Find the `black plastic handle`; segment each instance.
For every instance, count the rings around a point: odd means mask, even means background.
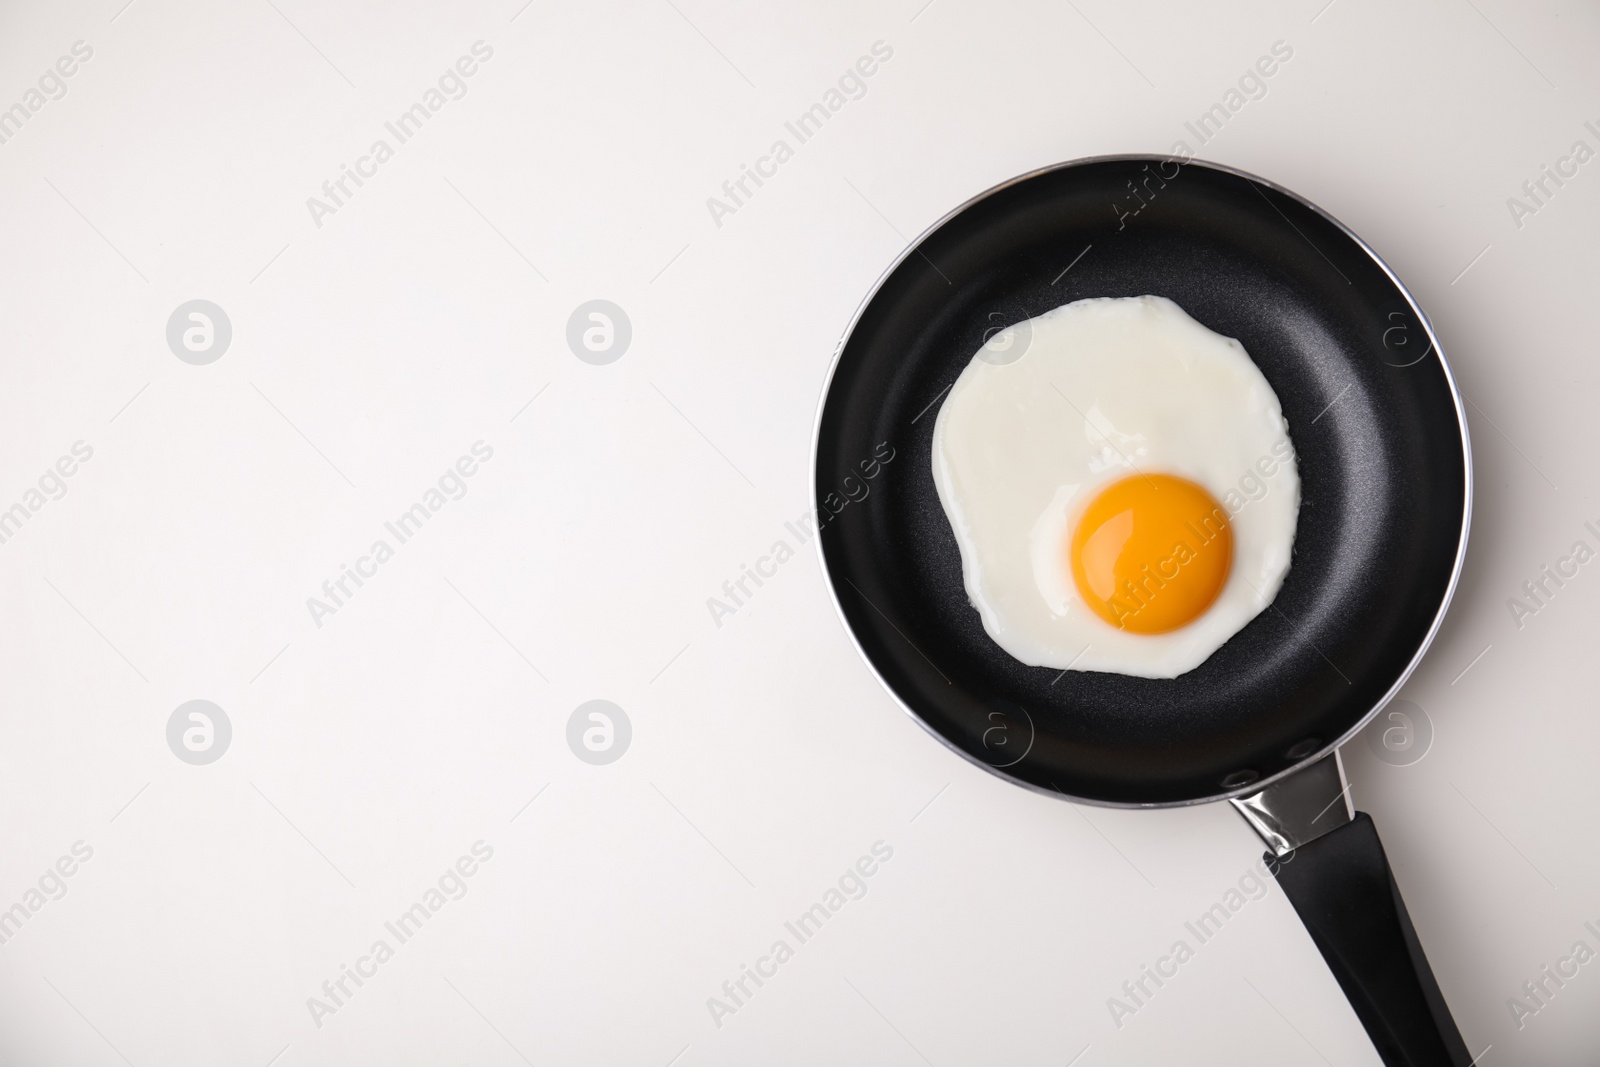
[[[1362,1022],[1386,1067],[1470,1067],[1471,1059],[1430,968],[1393,877],[1375,826],[1369,816],[1357,811],[1353,821],[1279,858],[1268,854],[1266,860]]]

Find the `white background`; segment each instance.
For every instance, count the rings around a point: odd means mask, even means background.
[[[954,757],[899,710],[852,651],[808,545],[719,629],[705,604],[806,510],[812,424],[834,345],[861,297],[912,236],[966,198],[1018,172],[1080,155],[1189,148],[1284,184],[1332,211],[1385,256],[1431,314],[1470,404],[1477,496],[1466,574],[1439,640],[1403,694],[1433,721],[1433,750],[1410,767],[1380,763],[1363,737],[1345,751],[1357,805],[1376,817],[1416,924],[1469,1045],[1483,1064],[1573,1064],[1599,1050],[1600,964],[1589,964],[1519,1031],[1506,1002],[1600,919],[1593,665],[1600,578],[1591,563],[1519,630],[1506,602],[1596,520],[1592,333],[1600,164],[1590,163],[1519,229],[1505,201],[1600,121],[1594,54],[1600,14],[1574,1],[988,4],[957,0],[722,6],[701,0],[413,4],[150,0],[20,4],[0,14],[0,108],[82,39],[95,54],[0,152],[0,507],[10,507],[78,439],[95,454],[0,553],[0,908],[10,907],[79,839],[95,853],[0,951],[0,1063],[54,1065],[934,1064],[1377,1063],[1355,1018],[1281,893],[1250,903],[1133,1017],[1115,1026],[1106,1002],[1246,872],[1262,846],[1227,806],[1140,813],[1077,807],[1013,787]],[[495,452],[454,500],[319,629],[306,602],[480,438]],[[894,56],[754,197],[717,227],[705,202],[881,39]],[[314,1024],[307,1002],[479,839],[494,858],[334,1015]],[[494,56],[346,205],[316,226],[306,204],[479,39]],[[894,858],[735,1014],[714,1024],[707,1002],[880,839]],[[570,712],[593,697],[616,701],[632,719],[632,748],[609,767],[580,763],[564,740]],[[209,767],[180,763],[164,740],[172,709],[201,697],[227,710],[233,746]],[[191,367],[167,350],[167,316],[194,297],[226,309],[234,341],[217,363]],[[568,314],[594,297],[626,309],[634,341],[613,365],[581,363],[564,342]],[[1294,56],[1208,146],[1183,131],[1280,39]]]

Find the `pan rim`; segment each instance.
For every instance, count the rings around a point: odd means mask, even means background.
[[[1394,285],[1418,319],[1439,360],[1455,411],[1463,456],[1464,493],[1461,531],[1448,583],[1428,629],[1408,663],[1385,693],[1354,725],[1337,738],[1277,773],[1203,797],[1166,801],[1117,801],[1078,796],[1023,780],[980,760],[951,741],[922,718],[883,676],[855,633],[841,603],[838,587],[830,571],[821,535],[816,538],[816,554],[834,611],[857,654],[884,691],[918,725],[947,748],[996,777],[1040,794],[1103,808],[1139,810],[1190,807],[1256,794],[1340,749],[1388,705],[1409,680],[1437,636],[1457,588],[1464,565],[1472,514],[1474,477],[1469,431],[1462,395],[1432,323],[1412,292],[1369,244],[1336,217],[1298,193],[1242,169],[1196,157],[1181,160],[1183,166],[1196,165],[1256,183],[1296,201],[1329,222],[1364,251]],[[1014,186],[1043,175],[1094,163],[1168,161],[1178,157],[1156,153],[1113,153],[1072,159],[1033,169],[989,187],[951,209],[907,243],[876,280],[853,313],[834,350],[816,408],[812,436],[809,497],[813,514],[821,514],[817,474],[823,418],[844,350],[864,313],[890,278],[924,241],[968,209]]]

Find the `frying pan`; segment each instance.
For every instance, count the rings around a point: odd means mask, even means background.
[[[1287,190],[1237,170],[1192,159],[1141,155],[1087,159],[1039,170],[988,190],[939,221],[896,261],[858,311],[837,354],[818,418],[813,489],[821,557],[837,609],[872,671],[920,724],[951,749],[1016,784],[1079,802],[1130,809],[1230,800],[1269,845],[1268,861],[1387,1065],[1470,1064],[1402,901],[1371,819],[1351,807],[1337,752],[1404,684],[1438,629],[1464,561],[1471,495],[1470,453],[1461,402],[1427,316],[1376,253],[1334,218]],[[964,590],[960,554],[931,477],[931,447],[938,406],[958,375],[995,330],[1081,298],[1168,296],[1201,324],[1241,342],[1279,397],[1297,459],[1302,495],[1290,569],[1274,602],[1199,667],[1170,681],[1029,667],[991,641]]]

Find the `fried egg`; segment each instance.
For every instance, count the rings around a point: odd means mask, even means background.
[[[960,550],[964,587],[989,636],[1012,657],[1031,666],[1171,679],[1200,665],[1274,600],[1289,569],[1301,493],[1297,465],[1278,397],[1240,343],[1202,326],[1166,297],[1082,299],[989,336],[948,392],[935,423],[931,464],[938,495]]]

